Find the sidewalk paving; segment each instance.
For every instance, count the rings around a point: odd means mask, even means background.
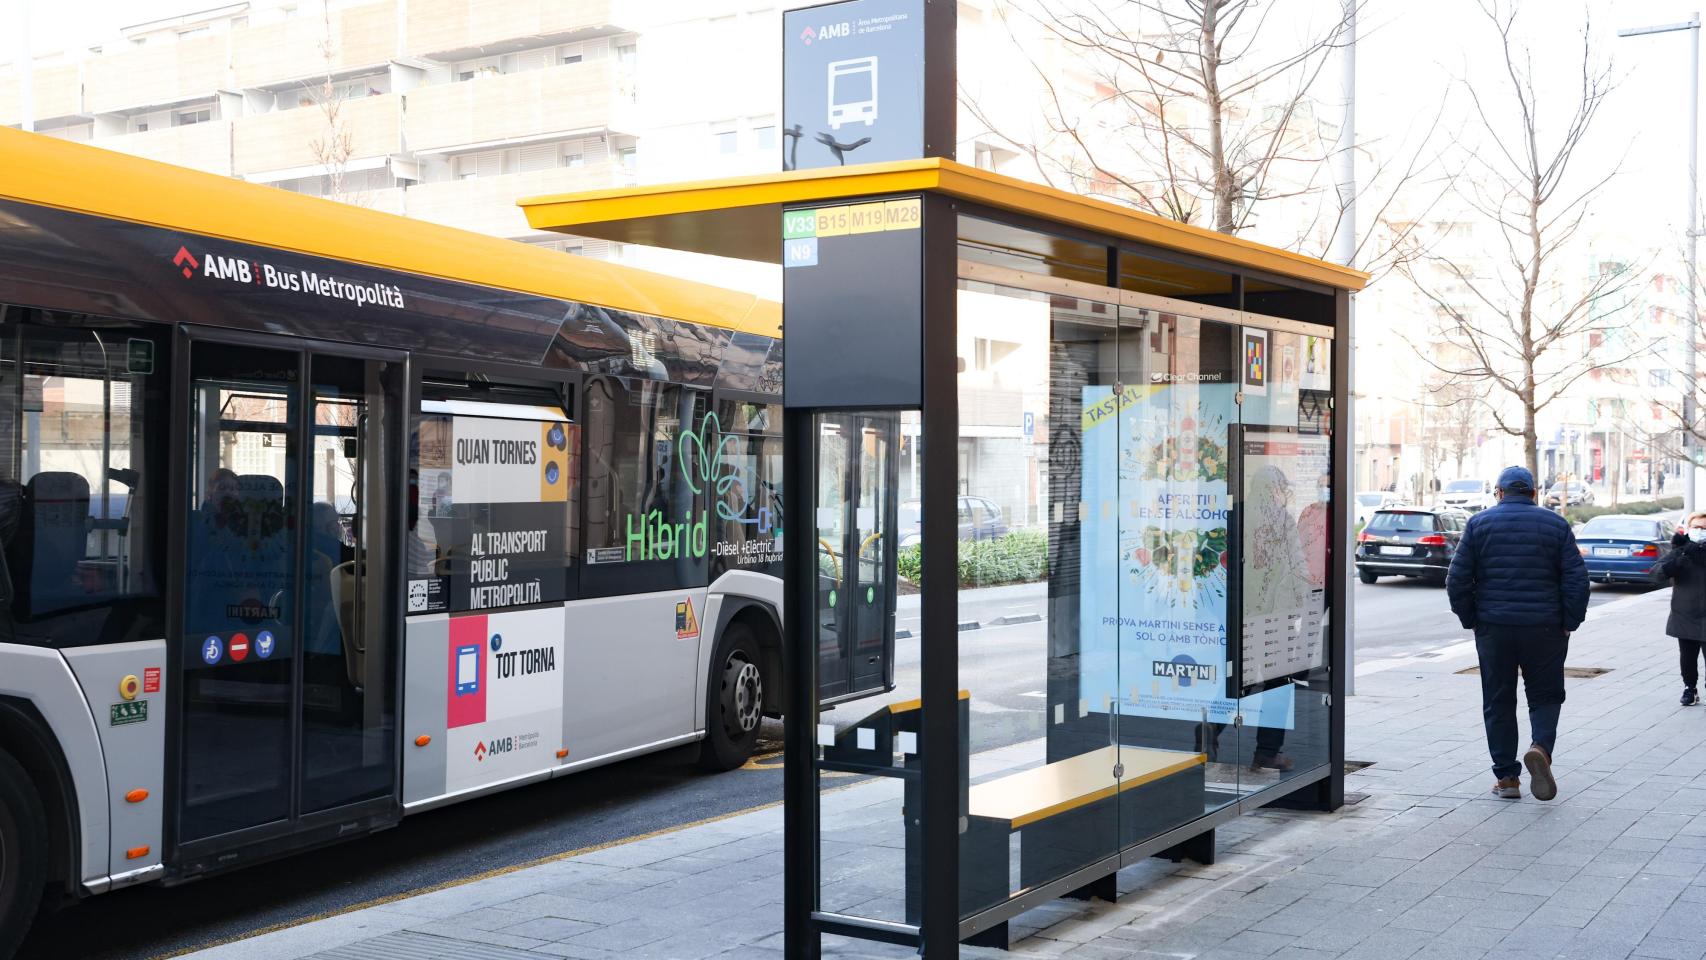
[[[1349,707],[1349,757],[1374,764],[1347,778],[1347,791],[1367,796],[1331,815],[1268,809],[1221,826],[1218,863],[1210,867],[1153,860],[1121,872],[1118,904],[1058,901],[1015,920],[1012,952],[962,947],[962,956],[1246,960],[1435,960],[1642,957],[1703,960],[1706,939],[1706,709],[1678,707],[1675,644],[1662,634],[1668,590],[1602,604],[1572,639],[1570,666],[1609,668],[1603,676],[1569,681],[1555,764],[1561,796],[1551,803],[1494,800],[1479,718],[1478,679],[1455,673],[1473,663],[1473,652],[1460,644],[1361,677]],[[538,960],[542,958],[781,958],[781,808],[772,807],[348,912],[191,954],[199,960]],[[905,957],[912,951],[861,942],[826,941],[826,956]],[[858,806],[860,793],[881,785],[860,785],[825,796],[825,802]]]

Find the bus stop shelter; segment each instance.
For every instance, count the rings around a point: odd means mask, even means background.
[[[1354,270],[936,158],[522,200],[534,228],[780,264],[784,267],[787,710],[785,773],[787,955],[815,958],[826,934],[922,947],[926,957],[957,956],[959,942],[1006,945],[1009,920],[1055,897],[1114,897],[1114,873],[1153,855],[1213,862],[1215,826],[1267,803],[1331,810],[1343,803],[1345,631],[1341,610],[1352,487],[1346,431],[1349,297],[1368,277]]]

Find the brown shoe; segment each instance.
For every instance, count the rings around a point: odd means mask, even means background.
[[[1546,751],[1537,745],[1531,745],[1523,758],[1523,762],[1531,777],[1531,791],[1536,800],[1549,801],[1557,796],[1557,785],[1550,768],[1550,758]]]
[[[1516,777],[1497,779],[1491,791],[1496,797],[1504,799],[1521,799],[1520,779]]]

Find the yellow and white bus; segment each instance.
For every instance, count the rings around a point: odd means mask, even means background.
[[[707,767],[741,765],[782,701],[780,544],[783,515],[779,305],[736,293],[0,128],[0,957],[15,948],[43,896],[68,899],[150,881],[180,881],[383,828],[406,814],[658,750],[697,743]],[[825,698],[853,697],[893,685],[887,648],[824,651]]]

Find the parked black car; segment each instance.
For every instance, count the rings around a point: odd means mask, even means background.
[[[1443,583],[1452,558],[1460,541],[1468,517],[1465,513],[1452,509],[1404,508],[1377,511],[1359,536],[1354,562],[1363,583],[1374,583],[1382,576],[1396,575],[1426,578]]]

